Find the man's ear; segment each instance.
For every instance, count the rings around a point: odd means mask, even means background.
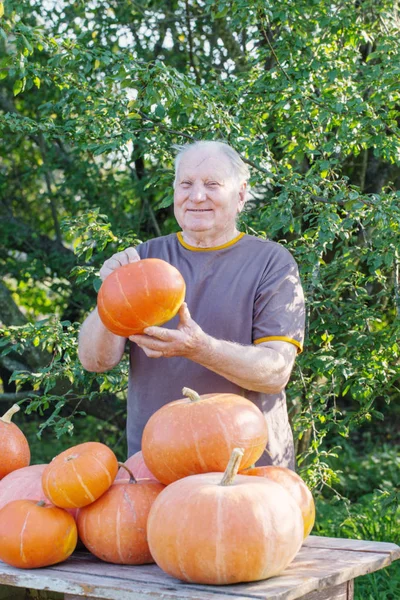
[[[243,210],[246,200],[247,182],[243,182],[240,187],[239,192],[239,199],[237,212],[239,213]]]

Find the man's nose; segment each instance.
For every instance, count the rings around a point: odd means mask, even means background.
[[[205,187],[201,184],[195,184],[191,186],[190,195],[190,199],[193,201],[200,202],[204,200],[206,195],[205,191]]]

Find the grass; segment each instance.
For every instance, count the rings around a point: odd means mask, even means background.
[[[313,533],[327,536],[389,542],[400,545],[400,490],[395,486],[399,484],[400,457],[396,446],[373,439],[367,434],[357,446],[344,442],[338,458],[331,462],[332,468],[339,474],[338,495],[328,492],[317,500],[317,520]],[[356,579],[354,596],[355,600],[400,600],[400,561],[396,561],[389,567],[368,575]]]

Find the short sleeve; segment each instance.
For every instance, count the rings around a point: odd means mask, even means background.
[[[269,341],[286,341],[295,345],[300,353],[303,349],[305,317],[304,295],[296,263],[294,259],[287,264],[272,273],[268,272],[264,273],[256,292],[253,310],[253,343],[257,344]]]

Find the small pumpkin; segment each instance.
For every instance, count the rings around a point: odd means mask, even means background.
[[[18,426],[11,422],[13,415],[21,409],[16,403],[0,418],[0,480],[7,475],[17,469],[25,467],[30,464],[30,450],[28,442],[25,436]]]
[[[55,505],[62,508],[79,508],[87,505],[98,499],[112,484],[117,474],[118,468],[118,461],[112,450],[100,442],[86,442],[67,449],[54,458],[46,467],[42,476],[42,485],[47,498]]]
[[[88,550],[100,559],[111,563],[136,565],[154,562],[149,550],[146,531],[148,514],[154,501],[164,488],[162,484],[148,479],[136,480],[132,473],[126,466],[121,464],[122,468],[129,474],[129,481],[123,480],[116,481],[97,501],[79,510],[77,522],[78,526],[79,536]]]
[[[31,500],[16,500],[9,503],[0,510],[0,559],[10,565],[15,567],[27,569],[49,566],[63,561],[71,555],[77,545],[77,528],[73,517],[65,511],[54,506],[46,504],[42,501],[38,502]]]
[[[261,466],[248,469],[241,472],[244,475],[263,477],[282,485],[294,499],[298,505],[302,514],[304,525],[304,539],[309,535],[314,525],[315,519],[315,504],[311,492],[305,483],[298,474],[288,468],[277,466]]]
[[[200,395],[188,388],[183,388],[183,394],[187,397],[166,404],[151,416],[144,429],[142,439],[142,452],[145,463],[156,478],[166,485],[187,476],[200,473],[224,471],[234,447],[242,447],[244,451],[240,468],[243,469],[255,463],[264,451],[268,437],[267,426],[264,416],[255,404],[241,396],[229,393],[219,393]]]
[[[184,300],[186,288],[183,277],[175,267],[160,259],[150,258],[121,266],[110,274],[103,282],[99,290],[97,304],[99,317],[107,329],[117,335],[125,337],[142,332],[148,326],[160,325],[168,321],[176,315]]]
[[[296,555],[303,541],[303,521],[299,507],[284,487],[264,478],[236,474],[242,455],[241,449],[235,449],[224,475],[220,473],[209,473],[190,476],[175,482],[164,489],[155,501],[149,514],[147,531],[150,551],[157,565],[168,574],[184,581],[205,584],[219,585],[260,580],[277,575],[283,571]]]
[[[119,470],[117,475],[116,480],[126,479],[129,478],[127,471],[124,467],[125,465],[131,471],[135,479],[149,479],[154,481],[158,481],[155,477],[147,467],[144,461],[143,456],[141,451],[138,451],[127,459],[124,464]]]

